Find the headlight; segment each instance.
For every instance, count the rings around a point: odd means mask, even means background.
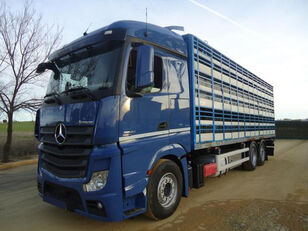
[[[91,179],[88,183],[83,185],[83,190],[86,192],[90,192],[99,190],[105,187],[106,183],[107,183],[108,173],[109,171],[107,170],[103,170],[105,171],[94,172],[92,175]]]

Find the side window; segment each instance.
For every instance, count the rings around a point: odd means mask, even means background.
[[[154,88],[156,88],[161,89],[162,87],[163,71],[163,65],[162,58],[156,55],[154,57]]]
[[[127,71],[127,74],[126,87],[128,91],[133,92],[135,91],[136,71],[137,56],[137,52],[134,48],[130,53]],[[163,75],[163,64],[162,59],[160,56],[156,55],[154,57],[154,86],[146,92],[143,93],[151,93],[160,91],[162,89]]]
[[[136,70],[136,66],[137,54],[136,50],[132,50],[130,53],[127,70],[127,75],[126,86],[127,90],[133,92],[135,89]]]

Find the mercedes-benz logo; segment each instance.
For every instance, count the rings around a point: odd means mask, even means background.
[[[56,126],[54,136],[55,137],[55,141],[60,145],[64,143],[66,139],[66,129],[64,124],[62,123],[60,123]]]

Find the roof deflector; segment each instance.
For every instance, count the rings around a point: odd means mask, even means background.
[[[164,28],[171,30],[170,31],[174,30],[183,31],[184,31],[184,27],[182,26],[168,26]]]

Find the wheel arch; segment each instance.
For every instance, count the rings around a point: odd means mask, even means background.
[[[183,146],[179,144],[172,144],[164,147],[157,151],[153,157],[153,158],[147,170],[151,170],[155,168],[155,166],[160,159],[167,159],[172,161],[175,162],[181,171],[183,179],[183,193],[182,195],[186,197],[188,196],[188,178],[187,165],[187,161],[186,157],[187,153]]]

